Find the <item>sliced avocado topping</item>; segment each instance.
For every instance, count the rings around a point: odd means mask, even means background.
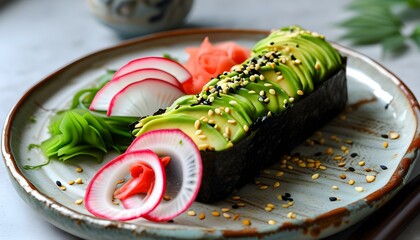
[[[218,131],[229,141],[235,142],[239,140],[242,136],[246,134],[243,128],[243,124],[244,120],[240,118],[243,116],[232,114],[235,111],[229,108],[222,107],[222,109],[218,107],[206,105],[200,105],[192,108],[186,107],[181,107],[167,114],[167,116],[176,115],[184,115],[194,117],[195,119],[199,119],[202,123],[206,123],[211,126]]]
[[[196,144],[200,150],[212,150],[219,151],[228,148],[230,145],[223,135],[219,132],[213,127],[207,123],[199,120],[191,116],[185,115],[181,115],[170,114],[166,115],[163,115],[159,118],[155,118],[155,119],[146,123],[136,135],[137,136],[149,131],[161,129],[170,129],[177,128],[181,130],[190,137]]]
[[[190,95],[179,98],[161,115],[147,117],[140,120],[133,132],[138,135],[154,129],[171,128],[180,128],[194,140],[201,150],[224,150],[243,139],[248,133],[249,128],[263,117],[282,112],[294,102],[312,92],[321,83],[340,70],[343,66],[340,54],[318,33],[308,31],[296,26],[274,30],[270,35],[256,44],[252,50],[251,57],[241,65],[234,66],[230,72],[226,72],[210,80],[197,95]],[[195,128],[198,122],[200,129]]]

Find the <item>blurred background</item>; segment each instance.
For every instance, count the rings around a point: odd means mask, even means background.
[[[419,2],[415,0],[343,0],[339,1],[323,0],[312,1],[306,0],[263,0],[259,1],[237,0],[152,1],[142,1],[144,5],[140,8],[127,1],[97,0],[79,1],[57,0],[0,0],[0,123],[4,122],[9,111],[24,93],[33,85],[51,73],[71,62],[90,53],[106,48],[143,34],[177,28],[200,28],[205,27],[220,28],[259,29],[266,30],[291,25],[298,25],[323,34],[330,40],[352,48],[378,61],[404,81],[417,97],[420,97],[420,43]],[[13,189],[4,164],[0,165],[0,239],[78,239],[50,225],[21,200]],[[420,231],[414,227],[420,225],[420,220],[418,216],[400,235],[400,239],[420,239]],[[131,22],[122,22],[137,15],[145,18],[137,21],[143,27],[133,27]],[[379,5],[388,7],[385,10],[374,8]]]

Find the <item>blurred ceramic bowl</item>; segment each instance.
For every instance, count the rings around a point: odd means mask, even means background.
[[[193,0],[88,0],[89,5],[93,13],[102,23],[111,28],[124,37],[131,37],[169,29],[175,28],[181,25],[191,8]]]

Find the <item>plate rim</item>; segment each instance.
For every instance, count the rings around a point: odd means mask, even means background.
[[[74,221],[84,221],[90,224],[96,224],[100,227],[115,228],[120,228],[128,230],[143,231],[147,231],[147,229],[163,229],[152,226],[145,226],[129,223],[102,219],[75,211],[58,202],[39,191],[23,173],[19,168],[11,147],[12,122],[19,109],[32,94],[36,90],[67,69],[87,59],[106,52],[152,41],[156,39],[168,38],[183,35],[201,34],[222,33],[259,34],[264,35],[270,32],[266,30],[250,29],[208,28],[187,28],[151,34],[146,36],[124,41],[115,45],[87,54],[69,63],[43,78],[27,90],[19,99],[7,115],[3,128],[1,149],[3,157],[9,176],[13,182],[15,189],[19,187],[31,198],[42,203],[47,207],[58,212],[57,213]],[[332,45],[340,51],[351,56],[359,58],[388,75],[402,92],[410,103],[409,107],[412,111],[415,117],[416,125],[415,133],[408,148],[388,182],[382,187],[364,197],[346,206],[357,204],[363,201],[376,209],[386,203],[406,182],[406,177],[414,164],[420,145],[420,105],[413,93],[402,80],[378,62],[356,51],[333,42]],[[278,228],[273,231],[268,231],[260,232],[256,230],[245,229],[237,230],[221,230],[223,237],[259,237],[272,235],[283,231],[301,229],[308,229],[329,222],[333,219],[342,219],[348,215],[349,210],[345,207],[340,207],[321,214],[312,219],[307,219],[303,222],[299,224],[286,222]],[[210,232],[206,231],[205,236],[209,237]],[[386,201],[378,201],[386,196]]]

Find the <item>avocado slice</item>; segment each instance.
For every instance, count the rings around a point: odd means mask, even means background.
[[[188,106],[196,103],[197,102],[196,97],[195,95],[185,95],[183,96],[182,96],[176,100],[175,100],[173,104],[166,109],[166,112],[169,112],[179,107],[179,106],[183,106],[188,105]]]
[[[201,119],[202,122],[205,122],[221,133],[223,136],[233,142],[236,142],[241,139],[242,136],[247,135],[243,127],[243,120],[238,120],[234,118],[234,114],[233,116],[230,109],[226,113],[225,109],[221,109],[217,107],[213,106],[205,105],[200,105],[195,107],[181,107],[177,109],[170,112],[167,116],[173,115],[184,115],[193,117],[197,119]]]
[[[220,151],[229,147],[229,143],[221,133],[207,123],[199,120],[192,116],[180,114],[169,114],[165,115],[160,115],[152,120],[147,122],[140,130],[136,135],[137,136],[142,134],[153,130],[166,129],[170,129],[177,128],[181,130],[186,134],[193,140],[200,150]]]
[[[258,83],[250,82],[249,84],[244,87],[250,91],[254,91],[256,93],[252,93],[257,96],[257,101],[261,101],[260,102],[265,104],[267,111],[276,112],[278,112],[280,105],[277,100],[277,98],[274,93],[274,95],[269,93],[271,86],[264,86],[265,83],[272,84],[270,83],[262,81]]]
[[[222,108],[228,107],[232,110],[231,113],[235,118],[236,120],[241,121],[243,120],[242,124],[250,126],[253,122],[250,116],[251,114],[252,116],[252,110],[250,106],[249,106],[245,103],[241,102],[237,99],[232,96],[225,94],[220,94],[220,97],[216,97],[212,103],[212,105],[216,106],[217,107],[224,107]],[[238,117],[241,116],[243,117]]]
[[[246,98],[254,107],[255,111],[253,116],[252,117],[252,118],[254,121],[260,116],[267,114],[267,109],[265,103],[258,101],[259,96],[258,93],[250,93],[250,90],[247,89],[243,87],[236,90],[236,93],[244,98]]]

